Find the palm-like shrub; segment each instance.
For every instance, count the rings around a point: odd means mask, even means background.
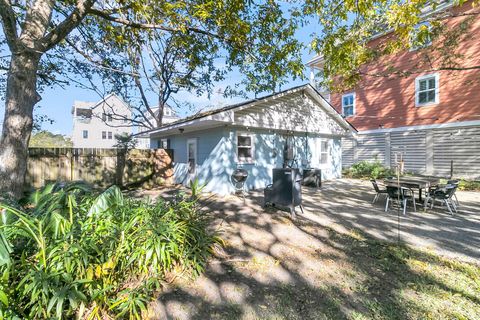
[[[97,196],[92,195],[88,187],[82,184],[48,185],[31,195],[29,199],[20,206],[1,204],[0,249],[0,318],[77,318],[99,319],[114,316],[122,318],[140,318],[160,286],[165,272],[176,268],[191,271],[194,275],[202,272],[214,245],[221,241],[215,234],[207,232],[207,218],[198,212],[194,201],[185,197],[174,203],[160,201],[155,203],[125,198],[117,187],[113,186]]]

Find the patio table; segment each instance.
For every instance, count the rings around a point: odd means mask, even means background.
[[[418,197],[419,202],[422,202],[422,190],[427,189],[438,184],[441,180],[438,178],[431,177],[409,176],[400,177],[400,186],[411,189],[419,189],[419,199]],[[397,186],[397,178],[395,177],[393,178],[388,178],[384,180],[384,184],[390,186]]]

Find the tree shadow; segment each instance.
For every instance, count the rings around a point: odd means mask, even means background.
[[[222,198],[212,197],[202,202],[205,212],[215,218],[213,226],[223,231],[222,236],[226,243],[225,252],[212,261],[204,274],[194,281],[187,278],[171,285],[159,296],[156,307],[156,318],[183,319],[372,319],[455,318],[462,316],[480,315],[478,281],[479,267],[442,258],[430,253],[413,249],[408,246],[374,240],[367,234],[360,230],[352,228],[349,232],[341,233],[307,215],[292,221],[286,212],[262,208],[263,198],[259,192],[250,192],[246,200],[231,196]]]

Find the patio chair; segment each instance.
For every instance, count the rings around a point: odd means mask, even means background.
[[[458,180],[448,180],[447,183],[448,184],[457,186],[457,190],[458,188],[458,187],[460,181]],[[456,194],[456,189],[453,195],[454,200],[455,198],[455,203],[457,207],[459,206],[459,202],[457,197]]]
[[[387,186],[386,188],[387,194],[387,198],[386,202],[385,211],[386,213],[388,211],[389,203],[392,202],[396,202],[398,206],[399,205],[403,207],[403,215],[406,215],[406,211],[407,203],[408,200],[412,201],[415,213],[416,211],[416,205],[413,190],[401,187],[400,188],[400,189],[394,186]]]
[[[372,179],[370,180],[373,186],[376,193],[376,194],[372,202],[373,205],[378,199],[379,195],[383,194],[387,196],[387,190],[385,189],[381,189],[379,188],[377,183],[375,179]]]
[[[444,186],[440,186],[433,190],[429,191],[425,198],[424,208],[426,208],[430,200],[431,202],[431,209],[433,209],[435,201],[441,201],[441,203],[446,205],[448,210],[452,216],[457,211],[457,207],[454,200],[452,200],[453,197],[458,186],[453,184],[448,184]]]

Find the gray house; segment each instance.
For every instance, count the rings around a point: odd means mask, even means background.
[[[342,138],[351,137],[355,130],[311,85],[304,85],[275,94],[191,116],[169,124],[149,132],[152,149],[167,145],[173,151],[174,173],[175,182],[187,185],[193,179],[197,178],[206,185],[205,190],[223,195],[234,192],[231,175],[236,168],[246,169],[249,174],[246,184],[247,189],[256,189],[263,188],[271,182],[272,169],[286,165],[301,168],[321,168],[323,179],[333,179],[341,177],[342,160],[341,143]]]

